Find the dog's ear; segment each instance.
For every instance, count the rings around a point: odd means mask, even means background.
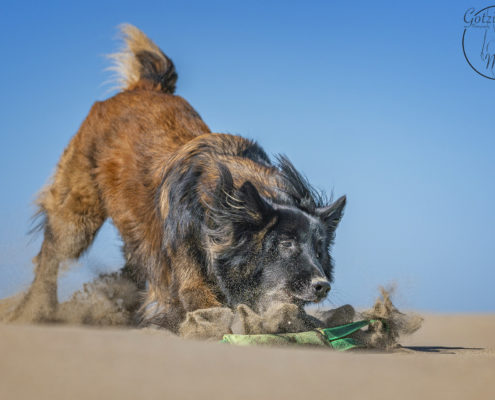
[[[270,219],[273,209],[261,196],[256,188],[250,181],[246,181],[237,191],[236,196],[239,201],[241,215],[244,223],[256,228],[257,227],[263,227],[266,222]]]
[[[210,198],[210,202],[207,206],[211,218],[217,229],[228,230],[233,228],[236,234],[241,234],[244,232],[252,232],[263,228],[268,222],[273,214],[273,209],[270,204],[262,198],[255,186],[249,181],[244,182],[239,188],[235,187],[232,176],[228,168],[222,164],[218,164],[219,176],[215,191]]]
[[[342,196],[330,205],[325,207],[318,208],[316,211],[317,215],[321,218],[327,227],[328,233],[333,233],[336,229],[343,215],[344,208],[346,203],[346,196]]]

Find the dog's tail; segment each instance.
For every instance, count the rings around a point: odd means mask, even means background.
[[[118,85],[121,90],[130,90],[138,88],[161,91],[167,93],[174,93],[175,89],[175,85],[178,77],[173,62],[161,51],[159,47],[148,38],[144,33],[134,26],[129,24],[124,24],[120,26],[120,30],[124,45],[121,51],[109,55],[109,58],[113,60],[113,65],[108,69],[115,72]]]

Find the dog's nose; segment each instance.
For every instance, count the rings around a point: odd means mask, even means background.
[[[318,298],[322,298],[326,297],[331,288],[330,283],[327,281],[322,280],[312,281],[312,289],[314,293]]]

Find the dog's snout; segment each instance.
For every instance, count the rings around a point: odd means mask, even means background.
[[[331,288],[330,283],[327,281],[321,280],[317,280],[312,282],[312,289],[315,295],[320,299],[326,297]]]

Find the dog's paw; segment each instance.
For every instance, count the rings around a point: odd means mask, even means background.
[[[314,327],[309,325],[307,316],[297,305],[285,303],[275,303],[269,307],[267,311],[262,315],[263,331],[265,333],[288,333],[305,331]]]
[[[335,309],[322,311],[317,311],[310,314],[321,321],[321,327],[328,328],[346,324],[353,322],[356,313],[354,309],[351,305],[345,305]]]
[[[15,296],[11,298],[3,300],[11,304],[9,308],[2,317],[2,320],[6,322],[33,323],[53,322],[55,320],[57,303],[50,294],[43,293],[39,293],[32,291],[30,291],[19,297]]]
[[[187,313],[185,320],[179,327],[179,333],[181,337],[192,339],[201,339],[218,340],[222,339],[223,335],[232,333],[231,328],[230,329],[234,316],[231,309],[224,307],[214,307],[216,308],[202,309]]]
[[[241,304],[236,308],[232,325],[232,332],[236,334],[259,334],[264,333],[263,326],[263,320],[261,316],[256,313],[249,307],[247,305]]]
[[[18,307],[24,296],[23,292],[7,298],[0,299],[0,322],[10,322],[13,317],[13,315]]]

